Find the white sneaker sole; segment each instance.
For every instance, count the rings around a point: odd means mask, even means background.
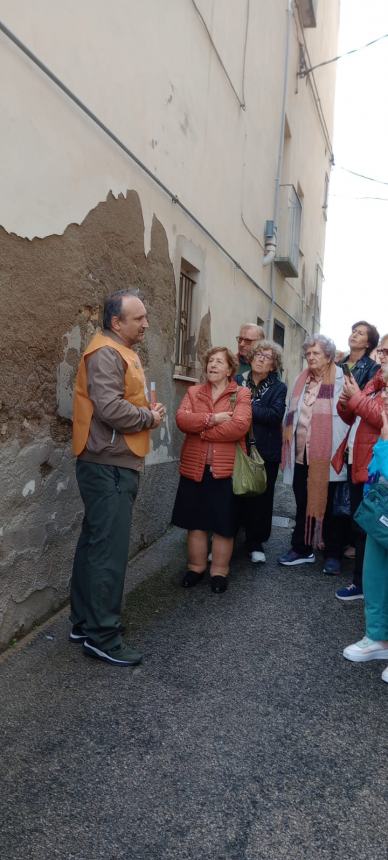
[[[383,672],[381,676],[382,681],[388,683],[388,666]]]
[[[119,659],[111,657],[108,653],[103,651],[92,645],[86,641],[83,645],[84,651],[89,655],[93,657],[97,658],[114,665],[127,666],[133,666],[137,665],[141,662],[142,658],[141,656],[133,660],[127,660]]]
[[[346,647],[343,652],[343,656],[348,660],[352,662],[367,662],[373,660],[388,660],[388,649],[382,649],[367,653],[362,653],[360,650],[360,654],[354,653],[346,653],[348,649]]]
[[[294,566],[311,563],[315,563],[316,559],[315,556],[303,558],[288,562],[284,561],[277,562],[283,566]]]
[[[264,553],[261,553],[259,558],[253,558],[252,555],[254,554],[251,554],[250,559],[251,563],[256,564],[261,564],[266,562],[266,558]]]
[[[345,602],[345,603],[357,600],[363,600],[364,598],[364,594],[360,595],[346,596],[339,596],[336,594],[335,596],[338,601]]]

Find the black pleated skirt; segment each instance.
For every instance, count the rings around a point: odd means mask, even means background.
[[[233,494],[232,477],[215,479],[212,475],[209,466],[206,465],[202,481],[198,482],[181,476],[175,501],[172,517],[172,524],[188,530],[210,531],[225,537],[234,537],[237,519],[237,511],[236,500]]]

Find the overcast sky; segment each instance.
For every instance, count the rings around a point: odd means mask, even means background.
[[[334,338],[338,348],[345,348],[351,324],[359,319],[366,319],[377,326],[381,334],[388,333],[388,103],[387,95],[388,79],[388,37],[377,44],[337,62],[337,74],[334,143],[335,166],[332,171],[326,240],[325,269],[321,322],[321,332]],[[388,32],[388,0],[341,0],[341,19],[338,54],[359,46]],[[344,171],[343,167],[385,181],[386,185],[364,180]],[[319,76],[326,74],[324,67],[315,72],[319,88]],[[371,197],[384,199],[365,199]]]

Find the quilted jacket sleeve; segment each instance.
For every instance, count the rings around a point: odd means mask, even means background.
[[[189,390],[184,397],[176,413],[176,422],[178,427],[182,432],[187,433],[198,434],[205,430],[208,425],[211,418],[211,413],[201,412],[194,411],[192,398],[191,398]]]
[[[366,395],[363,391],[359,391],[348,400],[348,410],[351,410],[353,416],[359,416],[377,430],[380,431],[382,426],[382,404],[380,396],[372,397]]]
[[[250,391],[246,388],[239,388],[238,390],[236,403],[231,420],[215,426],[206,430],[201,434],[203,439],[207,441],[237,441],[243,438],[248,431],[252,420],[251,403]]]

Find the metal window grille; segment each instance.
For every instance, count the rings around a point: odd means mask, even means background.
[[[195,281],[184,272],[181,272],[180,276],[178,310],[178,323],[176,353],[176,364],[186,372],[190,370],[191,359],[190,352],[191,313],[192,307],[192,297]]]

